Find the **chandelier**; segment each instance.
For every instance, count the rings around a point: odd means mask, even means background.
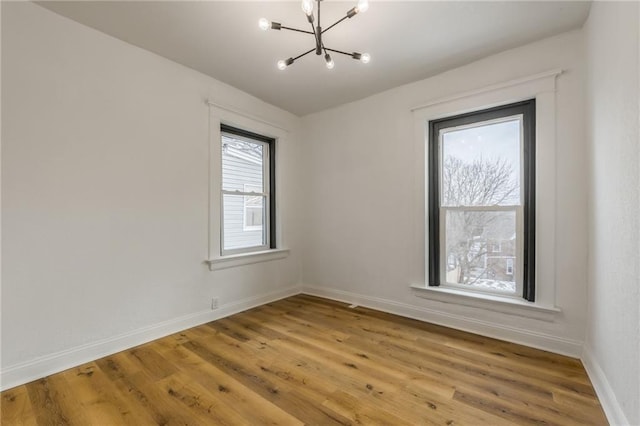
[[[367,53],[362,53],[354,52],[350,53],[325,47],[322,35],[346,19],[349,19],[361,12],[367,12],[369,5],[367,0],[359,0],[357,6],[352,8],[340,19],[331,25],[323,29],[321,25],[321,17],[320,12],[321,0],[317,0],[317,22],[314,26],[315,17],[313,12],[314,6],[314,0],[302,0],[302,10],[306,14],[307,20],[311,27],[312,31],[304,30],[285,26],[277,22],[271,22],[264,18],[259,19],[259,28],[266,31],[270,28],[274,30],[286,30],[313,35],[315,40],[315,47],[295,57],[291,57],[285,60],[279,60],[276,65],[280,70],[284,70],[296,61],[314,51],[319,56],[323,54],[327,69],[333,69],[335,64],[329,52],[336,53],[349,56],[366,64],[370,62],[370,55]]]

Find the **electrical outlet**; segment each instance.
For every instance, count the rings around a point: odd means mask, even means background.
[[[214,310],[218,309],[218,299],[219,298],[215,297],[211,299],[211,309]]]

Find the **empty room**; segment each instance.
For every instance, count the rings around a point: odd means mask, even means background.
[[[4,425],[640,425],[640,2],[570,1],[2,1],[1,6],[1,246],[0,423]]]

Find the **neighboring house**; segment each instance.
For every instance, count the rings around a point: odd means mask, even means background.
[[[516,247],[515,242],[515,233],[510,239],[496,239],[487,241],[487,249],[482,260],[486,271],[484,275],[488,278],[503,281],[513,281],[515,272],[515,257]]]
[[[246,195],[223,195],[229,198],[225,199],[224,224],[225,249],[238,249],[262,244],[263,236],[264,210],[262,204],[262,197]],[[225,190],[238,191],[244,193],[262,193],[263,183],[262,152],[253,144],[247,143],[241,140],[231,138],[227,136],[223,136],[222,164]]]
[[[482,237],[474,237],[468,241],[468,247],[469,257],[473,259],[468,276],[469,281],[476,279],[486,279],[500,281],[513,281],[516,267],[515,252],[515,237],[508,239],[489,239]],[[454,255],[449,255],[447,263],[447,268],[448,280],[456,283],[459,272],[459,263]]]
[[[493,217],[484,218],[478,222],[476,217],[472,223],[466,222],[462,232],[458,234],[448,249],[447,264],[447,282],[472,284],[478,280],[515,283],[516,269],[516,251],[515,216],[507,215],[498,215]],[[483,286],[488,285],[484,281]]]

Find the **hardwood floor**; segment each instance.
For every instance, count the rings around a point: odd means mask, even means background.
[[[1,395],[1,419],[3,425],[275,425],[385,424],[390,425],[509,425],[518,424],[601,425],[607,423],[592,386],[579,360],[379,312],[305,295],[298,295],[213,322],[5,391]]]

